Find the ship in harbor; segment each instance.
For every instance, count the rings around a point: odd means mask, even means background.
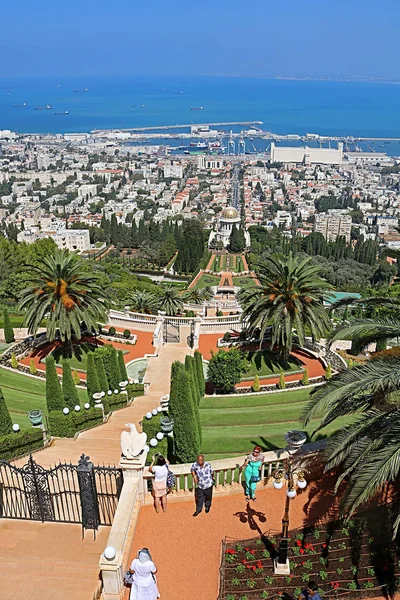
[[[47,104],[48,105],[42,106],[36,106],[35,105],[34,110],[50,110],[52,107],[51,106]]]
[[[73,92],[78,93],[88,92],[89,91],[88,88],[83,88],[81,89],[74,89]]]
[[[201,142],[192,142],[187,146],[179,146],[179,149],[183,149],[184,154],[216,154],[214,153],[220,154],[224,152],[224,148],[222,147],[220,142],[216,141],[217,142],[210,142],[208,143],[199,141]]]
[[[64,110],[66,111],[56,112],[54,114],[59,116],[62,115],[68,115],[69,113],[69,111],[68,110]]]
[[[198,107],[191,107],[190,111],[191,110],[194,111],[200,111],[204,110],[204,107],[202,106]]]

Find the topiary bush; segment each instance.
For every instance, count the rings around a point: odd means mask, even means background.
[[[99,381],[96,367],[94,361],[94,356],[93,352],[88,352],[87,357],[87,369],[86,384],[89,401],[92,405],[94,403],[93,394],[102,391]]]
[[[35,363],[33,359],[30,359],[30,362],[29,371],[31,375],[36,375],[37,373],[37,369]]]
[[[223,339],[225,342],[229,342],[231,339],[231,334],[228,330],[227,333],[226,331],[223,337]]]
[[[74,369],[72,374],[73,380],[76,386],[81,384],[81,380],[78,373],[76,369]]]
[[[76,431],[72,413],[70,412],[66,415],[60,410],[51,410],[48,415],[48,419],[49,429],[52,436],[61,437],[73,437]]]
[[[116,333],[116,328],[112,326],[112,327],[109,328],[108,332],[110,336],[114,336]]]
[[[326,380],[330,380],[332,377],[332,368],[330,363],[328,363],[325,372],[325,376]]]
[[[130,331],[129,329],[125,329],[123,333],[124,338],[126,339],[130,339],[131,335]]]
[[[131,399],[135,397],[141,396],[144,395],[144,384],[134,383],[132,384],[128,384],[127,388],[126,389],[128,393],[128,398]]]
[[[13,369],[17,369],[18,367],[18,362],[16,358],[14,351],[11,356],[11,366]]]
[[[61,386],[58,377],[55,364],[55,360],[53,356],[49,355],[46,359],[46,398],[47,408],[49,413],[54,410],[61,410],[65,407],[63,395]]]
[[[166,414],[161,413],[149,419],[143,416],[142,427],[143,431],[147,434],[147,445],[149,445],[150,449],[147,456],[146,464],[150,464],[152,458],[155,454],[159,453],[168,458],[168,438],[165,434],[163,439],[158,442],[157,446],[153,448],[149,443],[152,438],[156,438],[156,434],[161,431],[160,419]]]
[[[62,388],[64,400],[64,407],[67,407],[73,410],[75,406],[80,404],[79,397],[73,379],[70,365],[69,361],[64,361],[63,365]]]
[[[305,368],[304,371],[301,382],[303,386],[305,386],[309,385],[309,381],[308,368]]]
[[[260,384],[258,375],[256,375],[254,379],[254,384],[253,382],[252,390],[255,392],[259,392],[260,390]]]
[[[118,350],[117,355],[119,371],[119,373],[121,377],[120,381],[125,381],[129,378],[128,377],[124,360],[124,355],[122,350]]]
[[[103,417],[101,409],[92,407],[93,408],[81,410],[80,412],[73,411],[72,417],[74,424],[75,433],[82,430],[88,429],[102,423],[103,421]]]
[[[286,384],[284,374],[285,373],[281,372],[278,384],[278,389],[284,389],[286,388]]]

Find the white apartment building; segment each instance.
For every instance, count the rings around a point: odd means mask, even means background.
[[[91,198],[97,194],[97,185],[95,184],[82,184],[78,189],[78,197],[85,197],[87,196]]]
[[[274,222],[277,227],[283,226],[285,228],[290,228],[290,227],[292,223],[292,215],[290,212],[286,211],[279,211],[278,209],[276,217],[274,218]]]
[[[164,167],[164,178],[177,178],[181,179],[183,176],[183,169],[182,165],[174,164],[166,164]]]
[[[351,238],[351,231],[352,219],[350,215],[346,214],[339,210],[331,210],[327,213],[323,213],[315,215],[314,231],[322,234],[327,241],[335,241],[340,236],[344,236],[348,244]]]
[[[84,251],[90,249],[90,238],[88,230],[69,229],[67,230],[60,230],[55,233],[50,235],[55,241],[58,247],[62,249],[67,249],[71,251]]]

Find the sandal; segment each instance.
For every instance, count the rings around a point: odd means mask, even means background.
[[[250,497],[248,496],[245,497],[246,501],[250,501]]]

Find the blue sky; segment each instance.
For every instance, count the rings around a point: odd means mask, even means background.
[[[183,74],[222,74],[381,77],[400,80],[400,2],[396,0],[274,0],[169,0],[107,0],[69,0],[65,3],[54,0],[15,0],[2,3],[2,30],[0,40],[0,77],[27,75],[78,75],[154,73]]]

